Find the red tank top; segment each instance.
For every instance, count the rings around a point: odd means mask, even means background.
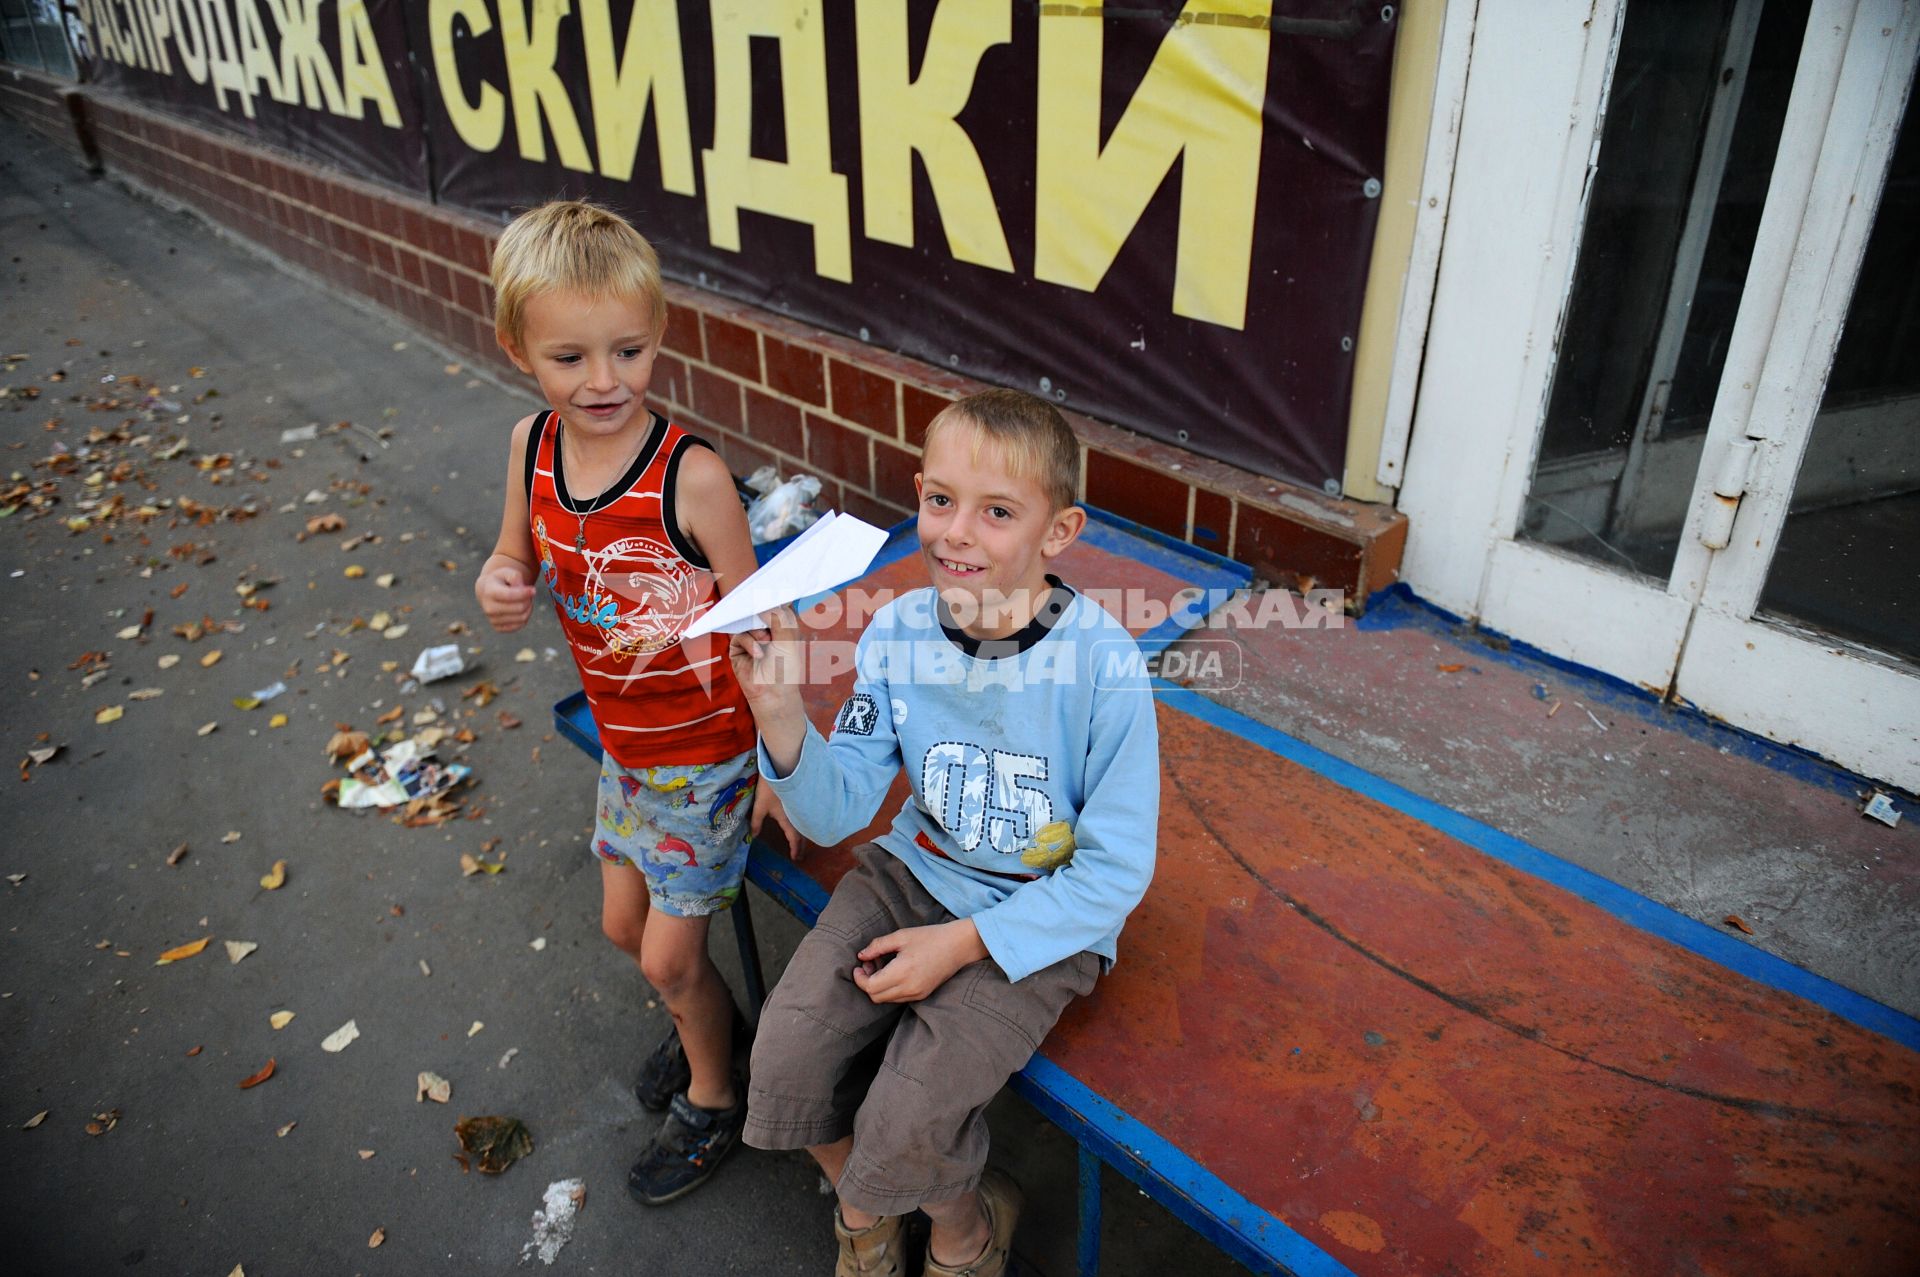
[[[537,418],[527,449],[529,520],[543,580],[552,595],[606,753],[625,768],[719,762],[755,747],[755,726],[728,661],[726,634],[683,640],[682,631],[717,599],[709,563],[680,531],[672,501],[678,468],[687,450],[709,445],[654,413],[650,433],[625,475],[592,501],[574,501],[566,493],[558,416],[549,410]]]

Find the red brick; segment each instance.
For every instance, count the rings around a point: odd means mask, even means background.
[[[728,432],[713,431],[708,437],[735,476],[746,477],[763,465],[775,464],[778,469],[776,455],[754,444],[742,437]]]
[[[1086,501],[1179,539],[1186,536],[1189,485],[1169,475],[1153,471],[1126,460],[1090,450],[1087,456],[1085,483]]]
[[[872,486],[872,471],[869,457],[870,437],[810,411],[806,414],[807,458],[823,477],[832,476],[853,487],[870,490]]]
[[[416,288],[423,286],[425,278],[420,257],[410,249],[403,247],[396,251],[399,279]]]
[[[695,367],[690,370],[691,376],[694,410],[702,417],[720,427],[738,429],[742,427],[741,388],[737,382],[703,368]]]
[[[452,275],[455,295],[459,305],[465,310],[477,316],[485,316],[490,320],[491,316],[485,305],[484,289],[479,279],[464,271],[454,271]]]
[[[748,381],[761,382],[762,375],[757,333],[753,330],[709,314],[702,317],[708,362],[735,374]]]
[[[872,489],[881,499],[911,507],[917,500],[913,484],[914,475],[921,469],[921,458],[918,452],[876,440],[872,444],[874,473]]]
[[[1190,540],[1194,545],[1224,555],[1230,548],[1232,505],[1230,498],[1218,493],[1196,489],[1194,495],[1193,525]]]
[[[680,353],[692,359],[700,360],[705,358],[701,332],[700,316],[698,312],[670,304],[668,308],[668,322],[663,347]]]
[[[747,404],[746,431],[749,436],[768,446],[795,457],[805,455],[805,444],[800,410],[793,405],[750,387],[746,389]]]
[[[449,268],[437,259],[427,258],[422,260],[426,289],[434,297],[448,301],[456,300]]]
[[[823,361],[819,353],[764,335],[766,383],[772,390],[824,407],[827,403]]]
[[[841,509],[854,516],[881,528],[887,528],[907,518],[910,512],[888,503],[877,500],[862,493],[850,490],[843,492]]]
[[[837,415],[887,437],[897,437],[896,382],[836,359],[829,362],[833,412]]]
[[[1272,511],[1240,503],[1232,557],[1248,564],[1270,583],[1291,588],[1307,588],[1304,578],[1311,577],[1319,587],[1358,589],[1362,554],[1359,546],[1314,527],[1286,518]]]
[[[402,216],[399,205],[391,198],[381,196],[373,200],[374,227],[380,234],[393,238],[399,238],[403,232]]]
[[[690,406],[690,388],[688,367],[684,361],[673,355],[663,352],[656,356],[650,382],[650,395],[679,406]]]
[[[478,231],[466,226],[456,226],[454,233],[454,260],[459,264],[484,275],[490,268],[490,250],[486,240]]]
[[[426,216],[426,242],[424,246],[434,255],[446,261],[452,261],[456,254],[453,225],[444,214],[434,212]]]

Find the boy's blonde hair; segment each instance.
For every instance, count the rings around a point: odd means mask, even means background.
[[[1056,512],[1075,504],[1080,472],[1078,440],[1060,412],[1050,403],[1034,395],[1012,389],[991,389],[952,403],[935,416],[926,428],[924,448],[930,448],[934,439],[946,428],[957,426],[974,430],[973,459],[977,464],[982,447],[989,441],[1000,446],[1011,476],[1036,481]]]
[[[515,218],[503,231],[492,256],[491,273],[495,296],[496,336],[517,346],[522,340],[526,305],[533,296],[553,290],[571,290],[593,298],[644,298],[657,326],[667,313],[657,254],[645,237],[620,215],[585,200],[564,200],[541,205]]]

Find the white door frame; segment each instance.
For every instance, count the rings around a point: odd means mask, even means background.
[[[1724,667],[1753,661],[1711,659],[1728,640],[1744,656],[1810,646],[1781,627],[1748,621],[1773,549],[1857,268],[1859,249],[1840,257],[1842,225],[1863,244],[1892,132],[1830,154],[1832,132],[1889,116],[1897,124],[1904,92],[1888,88],[1900,66],[1911,71],[1916,0],[1815,0],[1761,227],[1675,570],[1665,583],[1514,536],[1533,473],[1590,190],[1624,13],[1623,0],[1594,0],[1590,7],[1529,0],[1480,0],[1461,121],[1453,190],[1400,506],[1411,517],[1404,575],[1429,600],[1552,653],[1667,695],[1672,689],[1692,624],[1695,649],[1684,691],[1700,707],[1909,787],[1920,781],[1912,712],[1900,728],[1851,720],[1852,682],[1842,696],[1850,709],[1805,715],[1830,720],[1824,733],[1772,713],[1753,718],[1751,696],[1729,699]],[[1732,442],[1761,417],[1773,425],[1735,526],[1750,551],[1711,573],[1696,527]],[[1873,689],[1893,710],[1917,704],[1914,680],[1884,662],[1854,661],[1878,672]],[[1799,713],[1835,673],[1828,639],[1797,703]],[[1798,393],[1806,403],[1800,416],[1779,412],[1777,396]],[[1871,171],[1866,200],[1832,198],[1835,190],[1856,191]],[[1860,60],[1878,56],[1883,74],[1859,74]]]

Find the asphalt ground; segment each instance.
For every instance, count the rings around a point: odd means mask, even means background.
[[[507,637],[485,628],[470,582],[494,540],[508,424],[535,405],[391,320],[349,304],[179,212],[82,173],[70,159],[16,128],[0,139],[0,440],[8,482],[0,513],[0,735],[24,761],[6,782],[0,1084],[7,1135],[0,1194],[14,1208],[9,1273],[499,1273],[519,1268],[548,1184],[579,1177],[587,1197],[554,1272],[824,1274],[833,1263],[829,1208],[805,1159],[741,1149],[698,1194],[654,1212],[629,1201],[622,1177],[654,1126],[628,1090],[639,1058],[669,1023],[635,968],[600,936],[598,872],[587,850],[596,768],[551,729],[550,706],[578,684],[549,618]],[[324,803],[322,786],[345,773],[325,752],[339,729],[443,728],[440,757],[474,769],[442,822],[410,827]],[[1072,1142],[1009,1096],[991,1111],[997,1153],[1030,1192],[1018,1244],[1031,1274],[1072,1271]],[[1241,1272],[1109,1173],[1104,1273]],[[462,1170],[454,1123],[465,1114],[519,1117],[535,1151],[497,1177]],[[770,979],[799,938],[799,925],[762,896],[755,914]],[[423,647],[459,643],[467,673],[409,689],[405,673]],[[422,1070],[452,1083],[447,1104],[418,1098]],[[737,990],[730,928],[720,926],[712,950]],[[351,1020],[360,1037],[336,1053],[321,1042]],[[162,966],[160,954],[206,937],[205,950]],[[252,709],[234,704],[278,682],[287,690]],[[462,854],[505,868],[465,875]],[[284,886],[260,883],[283,860]],[[233,962],[228,941],[258,945]]]

